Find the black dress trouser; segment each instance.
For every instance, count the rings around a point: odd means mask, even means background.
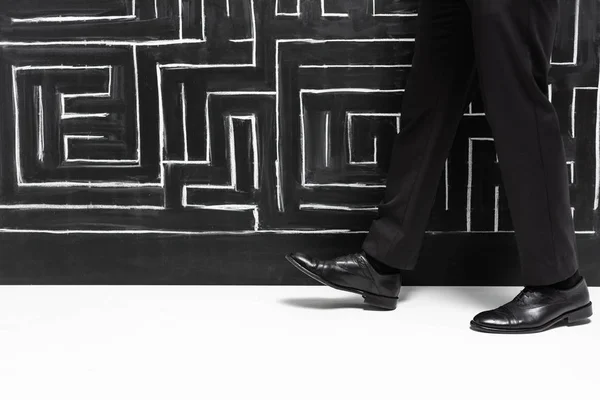
[[[394,142],[384,198],[363,244],[363,250],[381,262],[400,269],[414,269],[442,173],[460,121],[479,83],[487,119],[491,127],[503,183],[515,232],[524,285],[542,285],[554,283],[570,277],[578,268],[574,226],[570,205],[566,156],[556,113],[548,98],[548,75],[558,16],[558,0],[420,0],[415,52],[401,107],[401,129]]]

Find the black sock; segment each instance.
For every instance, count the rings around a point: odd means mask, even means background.
[[[382,275],[400,273],[400,270],[396,268],[391,267],[377,260],[365,252],[363,252],[363,253],[375,271]]]
[[[572,288],[575,286],[583,279],[578,270],[573,274],[573,275],[566,279],[556,283],[548,285],[543,285],[545,286],[561,290],[564,290]],[[541,287],[539,286],[529,286],[534,288],[537,287]]]

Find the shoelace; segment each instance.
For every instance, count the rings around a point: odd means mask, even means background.
[[[538,300],[548,299],[549,294],[543,290],[536,288],[527,287],[527,286],[515,297],[514,301],[520,302],[525,298],[527,297],[532,298],[537,297],[537,301]],[[552,296],[549,297],[552,298]]]
[[[526,286],[513,300],[518,302],[520,301],[526,297],[528,297],[532,294],[533,290],[532,288]]]

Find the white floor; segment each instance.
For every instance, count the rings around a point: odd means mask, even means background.
[[[471,316],[504,303],[518,293],[520,287],[403,287],[397,310],[379,311],[363,308],[362,297],[323,286],[0,286],[0,398],[7,400],[34,399],[86,400],[281,399],[432,399],[600,399],[600,323],[594,315],[587,324],[569,327],[561,326],[543,333],[524,335],[483,334],[469,329]],[[600,315],[600,288],[590,288],[597,315]]]

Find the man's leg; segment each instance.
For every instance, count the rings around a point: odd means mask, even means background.
[[[421,0],[419,8],[419,21],[413,65],[402,102],[401,128],[393,146],[385,196],[379,207],[379,217],[374,221],[361,251],[326,260],[320,259],[305,253],[295,252],[287,255],[286,259],[299,270],[316,280],[337,289],[362,294],[367,304],[390,310],[395,309],[402,284],[402,275],[399,268],[410,268],[416,259],[444,165],[459,122],[468,104],[475,75],[470,13],[464,0]]]
[[[458,125],[470,100],[475,74],[470,12],[464,0],[422,0],[419,7],[418,28],[414,58],[401,107],[401,127],[393,147],[384,198],[380,204],[378,216],[373,222],[362,246],[374,265],[384,264],[381,268],[413,269],[416,262],[445,162],[454,139]]]
[[[468,0],[472,10],[472,22],[476,61],[487,117],[492,129],[503,181],[506,191],[517,242],[525,285],[549,285],[572,276],[578,269],[574,228],[570,205],[566,158],[557,115],[547,96],[550,61],[558,15],[558,0]]]

